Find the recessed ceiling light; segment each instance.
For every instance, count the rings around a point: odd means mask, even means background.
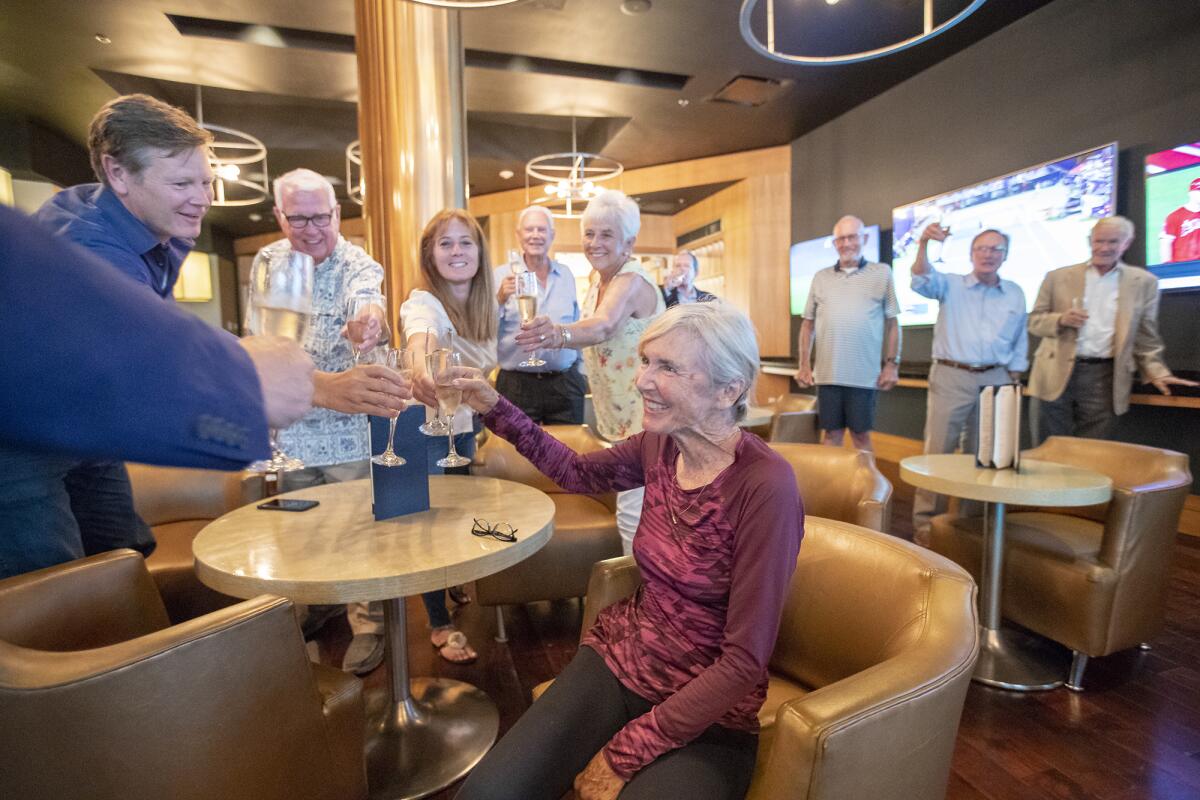
[[[257,212],[253,212],[248,215],[250,220],[254,222],[258,222],[263,219],[263,215]]]
[[[99,43],[106,45],[111,44],[112,40],[107,36],[100,33],[94,34],[94,39]]]
[[[620,7],[623,14],[630,15],[635,15],[643,13],[651,9],[652,3],[648,0],[623,0]]]
[[[499,172],[499,176],[501,179],[508,180],[514,177],[514,172],[508,169],[504,169]]]
[[[680,98],[676,101],[680,107],[684,107],[689,106],[690,100],[686,98]]]

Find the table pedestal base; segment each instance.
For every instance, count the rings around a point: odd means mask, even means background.
[[[498,709],[485,693],[470,684],[446,679],[417,678],[409,682],[411,697],[393,706],[387,688],[366,692],[367,732],[366,757],[370,800],[414,800],[435,793],[462,777],[475,766],[496,740],[499,724]]]
[[[1008,628],[993,630],[980,628],[981,647],[973,678],[977,682],[994,687],[1019,691],[1037,691],[1053,689],[1063,685],[1067,669],[1067,658],[1061,650],[1041,638]]]

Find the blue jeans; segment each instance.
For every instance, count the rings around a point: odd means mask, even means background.
[[[128,547],[147,555],[153,551],[155,543],[152,533],[134,510],[128,474],[123,462],[80,461],[70,458],[0,447],[0,579],[114,549]]]
[[[429,619],[431,627],[436,628],[451,625],[451,620],[446,601],[446,593],[444,588],[423,593],[422,597]],[[468,474],[468,467],[444,468],[436,465],[437,460],[446,456],[448,452],[448,437],[432,437],[427,437],[429,475],[450,474]],[[474,456],[476,447],[475,434],[481,427],[481,421],[476,416],[473,432],[455,435],[455,449],[461,455],[470,458]]]

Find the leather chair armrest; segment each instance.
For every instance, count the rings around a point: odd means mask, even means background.
[[[922,651],[907,652],[874,667],[828,685],[782,705],[777,712],[770,755],[759,768],[748,800],[801,796],[814,800],[868,796],[880,800],[913,800],[943,797],[963,703],[977,655],[977,639],[972,647],[956,653],[959,662],[944,673],[944,657],[932,658]],[[862,770],[863,763],[873,764],[871,770]]]
[[[854,516],[853,523],[863,527],[878,531],[887,534],[890,515],[890,501],[881,502],[873,499],[863,499],[858,502]]]
[[[581,636],[592,627],[600,611],[617,601],[634,594],[641,585],[641,577],[636,563],[632,555],[598,561],[593,565],[585,600]]]
[[[333,764],[332,774],[347,776],[347,788],[340,796],[349,797],[366,797],[367,790],[364,754],[366,723],[362,681],[354,676],[335,668],[315,663],[312,668],[322,700],[324,716],[328,730]]]
[[[16,576],[0,582],[0,640],[34,650],[61,651],[91,649],[129,640],[166,628],[170,624],[162,600],[140,554],[128,549],[121,549]]]

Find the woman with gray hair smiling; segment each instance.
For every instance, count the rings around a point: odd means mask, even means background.
[[[483,421],[567,492],[590,493],[645,487],[645,503],[632,549],[644,582],[636,594],[602,610],[571,663],[469,776],[457,800],[556,800],[573,785],[583,800],[654,798],[742,798],[750,784],[757,750],[758,712],[766,696],[768,664],[803,533],[803,512],[792,467],[757,437],[740,429],[759,363],[757,341],[749,319],[726,302],[720,301],[674,307],[649,324],[639,343],[635,385],[643,404],[644,430],[607,450],[580,455],[552,437],[491,388],[477,370],[462,369],[463,401],[485,415]]]
[[[544,347],[581,349],[592,393],[598,433],[608,441],[619,441],[642,431],[642,403],[632,381],[637,364],[637,342],[653,318],[665,311],[664,300],[653,279],[631,255],[640,227],[640,212],[635,202],[618,190],[606,190],[590,201],[581,218],[581,234],[585,255],[593,269],[580,320],[572,324],[555,324],[546,316],[539,316],[523,326],[515,340],[530,352]],[[642,508],[643,494],[640,489],[618,494],[616,516],[625,554],[629,553]]]

